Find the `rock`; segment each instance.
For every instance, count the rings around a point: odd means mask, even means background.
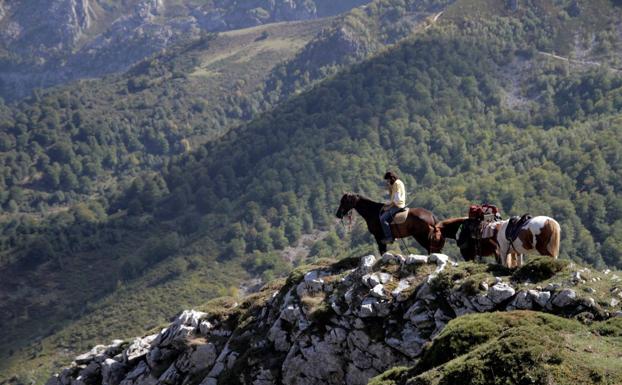
[[[347,337],[347,333],[345,329],[337,327],[338,328],[335,328],[331,329],[326,338],[326,340],[330,343],[335,345],[339,345],[345,341]]]
[[[372,295],[377,298],[384,299],[386,298],[386,295],[384,287],[382,284],[377,284],[377,285],[373,287],[370,293]]]
[[[136,380],[149,374],[150,369],[145,361],[140,361],[137,366],[128,373],[125,377],[121,383],[122,384],[126,383],[129,384],[133,383]]]
[[[550,283],[542,290],[546,291],[551,292],[556,290],[560,288],[561,286],[560,284],[556,283]]]
[[[98,357],[103,361],[104,354],[108,348],[107,346],[103,345],[97,345],[92,348],[89,352],[82,354],[74,358],[74,362],[79,365],[87,364],[93,360]]]
[[[488,296],[480,294],[477,295],[473,297],[471,302],[472,304],[478,312],[487,312],[493,310],[495,306],[495,304]]]
[[[488,289],[488,296],[490,300],[496,304],[499,304],[512,297],[515,293],[515,289],[507,284],[503,283],[497,283]]]
[[[375,274],[368,274],[364,275],[361,279],[365,285],[366,285],[370,288],[372,288],[381,283],[378,274],[373,273]]]
[[[396,264],[400,264],[404,263],[404,257],[400,255],[396,255],[386,252],[388,253],[383,254],[382,258],[382,262],[386,264],[391,264],[395,265]]]
[[[363,318],[375,316],[376,312],[373,305],[379,301],[375,298],[371,297],[367,297],[362,302],[358,313],[359,317]]]
[[[419,255],[409,254],[409,255],[405,257],[404,263],[407,265],[416,265],[427,264],[429,259],[429,257],[424,255]]]
[[[574,272],[572,276],[572,280],[574,283],[578,283],[582,281],[582,278],[580,272],[576,271],[578,272]]]
[[[197,346],[190,356],[189,361],[189,368],[186,370],[191,373],[197,373],[201,372],[210,367],[214,364],[217,358],[217,351],[215,345],[211,343],[201,345]]]
[[[354,287],[350,287],[344,294],[344,299],[348,305],[352,303],[352,301],[354,293]]]
[[[555,306],[562,308],[574,304],[576,299],[576,294],[574,290],[570,289],[564,289],[557,293],[551,302]]]
[[[130,345],[123,353],[125,363],[132,365],[136,361],[144,357],[149,351],[151,347],[151,342],[156,339],[157,335],[151,335],[146,337],[140,338],[136,338]]]
[[[116,339],[112,341],[110,345],[108,345],[106,350],[105,355],[109,357],[113,357],[121,353],[122,353],[125,343],[125,341],[120,339]]]
[[[393,278],[390,274],[382,272],[377,274],[379,275],[378,276],[381,284],[385,284],[391,281]]]
[[[536,302],[540,307],[544,308],[549,301],[551,297],[551,295],[550,291],[545,291],[529,290],[528,292],[534,302]]]
[[[588,287],[584,289],[586,290],[585,291],[589,293],[594,293],[596,292],[595,289],[591,288],[592,287]]]
[[[186,310],[178,317],[178,321],[181,325],[190,326],[193,328],[198,328],[201,321],[207,314],[205,313],[193,310]]]
[[[480,289],[486,291],[489,289],[489,285],[486,283],[488,282],[482,281],[479,286]]]
[[[273,385],[275,384],[275,380],[270,370],[262,369],[255,375],[255,379],[252,383],[252,385]]]
[[[214,328],[214,325],[208,321],[207,320],[203,320],[199,325],[199,330],[201,335],[206,336],[208,335],[210,331]]]
[[[523,310],[531,309],[533,305],[533,298],[530,294],[529,292],[523,291],[519,291],[521,292],[517,293],[514,299],[511,304],[514,308],[518,309]]]
[[[296,305],[288,305],[282,310],[280,314],[280,318],[291,324],[295,324],[299,319],[300,318],[302,313],[300,309],[301,308]]]
[[[403,294],[405,291],[411,287],[411,286],[408,280],[403,279],[399,281],[398,285],[391,293],[391,294],[396,301],[401,302],[402,302],[408,299],[408,296]]]
[[[447,255],[438,253],[434,253],[432,254],[431,254],[428,260],[431,263],[435,263],[440,266],[445,264],[449,261],[449,257]]]
[[[500,277],[495,277],[495,284],[498,284],[502,282],[502,278]]]
[[[428,328],[435,326],[435,322],[433,314],[431,314],[426,311],[417,314],[411,315],[410,319],[411,323],[419,329],[423,329]]]
[[[614,307],[619,306],[617,305],[621,302],[620,301],[614,298],[612,298],[609,302],[609,306]]]
[[[424,300],[433,301],[437,299],[437,295],[433,292],[428,282],[426,282],[419,286],[419,287],[416,293],[415,298],[419,300]]]
[[[363,274],[371,272],[376,262],[376,259],[374,255],[368,255],[363,257],[362,257],[360,262],[359,269]]]
[[[175,364],[171,364],[169,368],[158,378],[158,384],[167,385],[174,385],[178,382],[180,378],[180,374]]]
[[[101,368],[100,363],[95,361],[91,361],[85,368],[81,370],[77,379],[83,383],[89,385],[94,385],[99,382],[99,379],[101,375]]]
[[[613,313],[613,316],[616,317],[622,317],[622,311],[615,311],[617,312]]]
[[[101,366],[102,385],[119,385],[125,373],[126,367],[124,364],[110,358],[104,360]]]

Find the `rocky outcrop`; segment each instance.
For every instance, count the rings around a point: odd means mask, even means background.
[[[313,269],[303,274],[293,274],[282,288],[265,288],[229,311],[212,314],[191,310],[185,311],[171,324],[158,333],[126,342],[116,341],[110,346],[97,346],[89,352],[77,357],[72,366],[49,380],[48,385],[74,385],[78,384],[133,385],[163,383],[171,385],[260,384],[366,384],[370,378],[396,365],[414,365],[422,353],[424,346],[454,318],[469,313],[524,309],[538,310],[569,316],[579,315],[588,319],[600,319],[615,315],[605,311],[590,298],[583,298],[572,288],[573,282],[526,289],[506,278],[477,275],[479,282],[472,277],[465,277],[462,268],[444,255],[418,256],[404,256],[387,253],[380,258],[371,255]]]

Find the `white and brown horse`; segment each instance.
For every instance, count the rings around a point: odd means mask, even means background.
[[[537,253],[541,255],[550,256],[556,259],[559,257],[561,229],[559,223],[552,218],[547,216],[536,216],[520,228],[517,238],[513,241],[508,240],[505,235],[509,220],[499,222],[495,225],[496,229],[495,240],[499,247],[499,254],[501,262],[504,266],[511,267],[521,266],[523,263],[523,255]],[[518,261],[513,262],[510,253],[518,254]]]
[[[469,234],[469,226],[464,225],[470,218],[451,218],[430,227],[430,232],[434,231],[433,240],[442,244],[446,238],[456,239],[462,255],[465,260],[471,260],[485,256],[495,255],[497,261],[507,267],[514,267],[523,265],[523,254],[537,254],[550,256],[556,259],[559,255],[561,229],[559,223],[552,218],[545,216],[538,216],[521,226],[516,239],[511,242],[505,236],[509,220],[492,223],[491,237],[485,238]]]

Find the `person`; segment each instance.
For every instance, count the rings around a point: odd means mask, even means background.
[[[386,181],[389,192],[389,202],[382,208],[380,215],[380,221],[384,232],[385,238],[380,241],[386,244],[395,241],[391,233],[390,223],[395,215],[406,207],[405,201],[406,197],[405,187],[404,184],[395,173],[391,171],[387,171],[385,174],[383,179]]]

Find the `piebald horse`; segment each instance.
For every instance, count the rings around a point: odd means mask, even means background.
[[[463,225],[469,218],[452,218],[439,223],[429,230],[433,235],[432,242],[443,242],[445,238],[456,239],[462,255],[465,260],[472,260],[478,257],[494,255],[499,263],[507,267],[514,267],[523,265],[523,254],[537,254],[558,258],[559,254],[561,230],[559,223],[551,217],[537,215],[519,229],[517,238],[513,241],[509,241],[505,235],[509,220],[494,222],[487,226],[491,226],[490,232],[492,236],[487,238],[473,237],[470,233],[470,227]]]
[[[434,227],[437,222],[436,217],[428,210],[421,208],[410,208],[405,222],[398,224],[391,224],[391,230],[394,238],[402,238],[413,236],[421,246],[425,248],[428,253],[436,253],[441,251],[443,245],[439,241],[435,242],[431,242],[431,238],[434,234]],[[376,202],[357,194],[346,193],[341,198],[339,207],[336,213],[336,217],[340,219],[347,215],[353,208],[365,220],[369,231],[374,237],[377,243],[380,253],[384,254],[388,247],[380,241],[384,238],[384,235],[379,218],[383,203]]]

